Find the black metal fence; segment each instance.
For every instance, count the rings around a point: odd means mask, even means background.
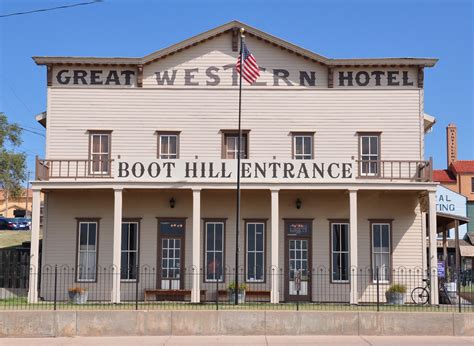
[[[61,310],[68,309],[255,309],[278,310],[358,310],[381,311],[425,311],[474,312],[474,285],[471,271],[449,273],[450,283],[440,278],[438,288],[439,304],[432,304],[430,275],[421,269],[399,268],[389,270],[365,268],[352,268],[350,273],[334,272],[323,267],[315,268],[309,271],[299,270],[284,271],[278,268],[268,268],[256,277],[250,278],[243,268],[230,268],[214,273],[198,271],[194,268],[166,270],[145,266],[133,268],[120,272],[111,267],[79,269],[69,266],[56,265],[42,267],[39,272],[22,266],[12,267],[0,266],[0,310],[37,309]],[[37,302],[28,303],[29,279],[37,281]],[[193,283],[196,279],[200,283],[199,302],[191,302]],[[114,281],[120,282],[120,303],[112,303]],[[351,290],[352,285],[358,290]],[[279,288],[272,291],[273,286]]]

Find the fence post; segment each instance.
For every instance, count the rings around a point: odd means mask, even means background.
[[[135,297],[135,310],[138,310],[138,299],[139,295],[138,291],[139,285],[139,267],[137,264],[136,269],[136,275],[135,288],[136,292]]]
[[[57,310],[57,265],[56,263],[54,270],[54,310]]]
[[[457,286],[458,304],[458,310],[460,314],[461,312],[461,281],[462,277],[461,276],[461,271],[458,272]]]
[[[219,284],[219,280],[217,276],[215,276],[216,282],[216,310],[219,310],[218,304],[219,296],[219,289],[218,291]],[[225,274],[225,268],[224,270],[224,276]]]
[[[379,312],[380,299],[379,292],[379,268],[377,265],[376,270],[376,279],[377,295],[377,312]]]

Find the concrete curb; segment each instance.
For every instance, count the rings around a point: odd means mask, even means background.
[[[419,312],[364,312],[350,311],[346,312],[314,311],[196,311],[168,311],[164,310],[136,311],[0,311],[0,337],[49,337],[82,336],[144,336],[227,335],[358,335],[391,336],[409,335],[414,336],[474,336],[474,314],[467,313]]]

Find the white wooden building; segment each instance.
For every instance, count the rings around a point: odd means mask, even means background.
[[[165,290],[189,289],[193,303],[203,299],[200,293],[218,283],[227,283],[223,268],[235,268],[236,214],[236,150],[238,110],[238,76],[234,68],[239,52],[239,28],[244,27],[246,44],[261,68],[261,78],[253,85],[244,84],[242,98],[242,191],[239,263],[248,286],[265,283],[273,303],[298,299],[313,301],[321,291],[304,277],[312,268],[329,268],[327,287],[345,291],[351,304],[362,301],[373,282],[363,285],[350,275],[351,268],[381,268],[381,284],[391,284],[390,268],[436,268],[436,188],[431,175],[432,163],[424,157],[424,136],[434,120],[424,114],[424,68],[434,66],[437,59],[411,58],[332,59],[317,54],[239,22],[233,21],[141,58],[33,57],[36,63],[47,67],[47,111],[37,118],[46,128],[46,157],[37,161],[36,179],[33,184],[32,268],[37,268],[40,194],[45,193],[44,235],[41,265],[67,265],[77,268],[76,284],[99,285],[113,302],[120,302],[129,286],[138,287],[141,296],[146,288],[128,268],[147,266],[156,268],[159,274],[151,286]],[[29,297],[30,302],[49,295],[32,274]],[[106,284],[100,282],[100,266],[119,268],[121,274]],[[296,298],[295,271],[303,271],[303,287]],[[186,267],[203,274],[183,281]],[[429,211],[429,244],[426,244],[427,227],[424,215]],[[435,252],[427,257],[424,249],[429,245]],[[284,276],[269,275],[272,271],[281,271]],[[437,301],[437,290],[433,290],[433,302]]]

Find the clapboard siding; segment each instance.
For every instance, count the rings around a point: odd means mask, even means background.
[[[156,157],[156,130],[181,130],[180,145],[180,157],[188,159],[197,156],[204,159],[220,158],[221,152],[221,129],[237,129],[238,90],[201,90],[116,89],[50,88],[49,95],[47,142],[47,158],[86,159],[88,151],[88,129],[112,130],[112,154],[142,157]],[[420,99],[419,90],[261,90],[243,90],[242,128],[250,130],[250,158],[263,159],[275,156],[278,160],[291,158],[291,131],[315,131],[315,157],[323,159],[346,159],[358,155],[357,131],[382,131],[382,160],[415,160],[421,157],[420,126]]]

